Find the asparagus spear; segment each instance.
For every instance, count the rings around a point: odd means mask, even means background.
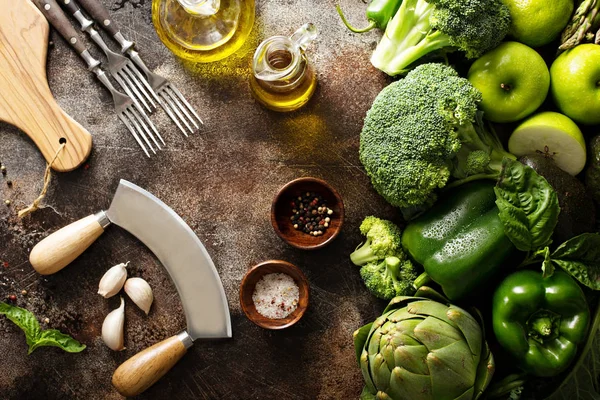
[[[585,41],[586,42],[594,41],[598,44],[600,41],[600,0],[582,0],[575,12],[571,20],[561,35],[561,44],[558,51],[560,52],[572,48]]]

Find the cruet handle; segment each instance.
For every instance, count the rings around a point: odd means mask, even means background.
[[[290,40],[294,43],[295,46],[303,51],[307,48],[310,43],[313,42],[318,35],[318,31],[315,25],[311,23],[306,23],[296,31],[290,36]]]

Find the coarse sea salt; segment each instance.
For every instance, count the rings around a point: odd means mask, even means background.
[[[281,319],[286,317],[294,311],[298,307],[299,293],[299,287],[289,275],[282,273],[271,273],[263,276],[256,284],[252,297],[256,310],[265,317],[272,319]]]

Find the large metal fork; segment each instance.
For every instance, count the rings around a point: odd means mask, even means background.
[[[154,134],[160,137],[156,128],[141,108],[127,96],[117,91],[111,83],[106,74],[100,66],[101,62],[93,57],[68,19],[66,15],[60,8],[55,0],[32,0],[51,24],[76,51],[86,63],[90,71],[93,72],[100,81],[110,92],[113,98],[116,113],[121,120],[127,127],[137,142],[142,148],[148,157],[150,156],[146,148],[140,139],[141,137],[152,152],[156,152],[148,139],[148,135],[159,150],[160,146],[153,135]]]
[[[150,113],[157,107],[155,101],[159,102],[158,96],[144,77],[128,58],[110,50],[100,35],[93,27],[94,23],[83,15],[75,0],[59,0],[65,9],[80,23],[82,31],[87,32],[91,38],[103,51],[107,58],[108,63],[107,68],[110,73],[130,97],[140,105],[144,106],[146,110]]]
[[[188,136],[188,131],[192,133],[200,128],[203,123],[198,114],[181,93],[170,81],[163,77],[151,72],[146,66],[135,49],[134,43],[124,38],[117,25],[110,17],[105,7],[101,4],[99,0],[78,0],[82,6],[102,28],[106,30],[121,46],[121,53],[127,54],[146,76],[149,83],[152,88],[158,95],[160,99],[160,103],[164,110],[186,136]]]

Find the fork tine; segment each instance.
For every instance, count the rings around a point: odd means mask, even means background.
[[[137,67],[135,67],[132,63],[128,63],[127,66],[138,78],[139,81],[145,86],[147,90],[152,96],[156,102],[159,102],[160,100],[157,94],[153,88],[151,86],[146,77],[142,75],[142,74]]]
[[[136,76],[131,72],[129,67],[128,66],[130,63],[126,64],[125,64],[122,70],[123,73],[129,76],[130,80],[136,85],[139,90],[140,93],[143,94],[146,99],[151,105],[154,110],[156,106],[156,105],[154,101],[147,92],[147,90],[145,86],[141,83],[137,76]]]
[[[119,119],[124,123],[141,148],[142,148],[146,155],[150,158],[150,155],[142,142],[136,132],[134,127],[128,121],[123,114],[118,114]]]
[[[148,139],[142,128],[138,122],[138,117],[137,113],[132,110],[131,107],[127,107],[123,112],[135,126],[137,130],[153,153],[156,154],[155,150]]]
[[[128,77],[120,72],[112,75],[117,80],[119,84],[124,90],[127,95],[132,99],[135,104],[139,105],[141,101],[148,112],[152,111],[144,99],[139,93],[134,85],[133,85]]]
[[[188,111],[186,106],[181,104],[181,103],[177,96],[172,94],[172,93],[165,89],[165,93],[167,93],[182,112],[185,114],[189,121],[191,121],[193,125],[194,125],[196,129],[199,129],[199,126],[194,119],[190,114]]]
[[[203,122],[202,120],[194,109],[184,97],[181,93],[176,87],[169,83],[167,87],[175,93],[177,97],[182,101],[198,120],[203,126]]]
[[[179,120],[175,115],[170,108],[168,103],[165,101],[161,101],[160,103],[165,112],[166,112],[171,119],[178,127],[185,136],[188,137],[188,132],[184,129]]]
[[[148,127],[148,125],[153,126],[152,122],[148,119],[143,117],[146,116],[139,107],[134,104],[134,108],[129,107],[131,113],[136,119],[146,133],[152,140],[158,149],[161,150],[160,146],[156,139]]]
[[[150,127],[156,136],[159,138],[163,145],[167,145],[166,144],[162,137],[155,126],[153,122],[150,120],[148,116],[138,105],[134,103],[134,104],[138,110],[143,119]],[[160,150],[160,146],[157,145]],[[155,140],[154,138],[153,136],[153,140]]]
[[[172,101],[170,97],[166,91],[161,92],[161,93],[163,100],[167,102],[169,106],[170,106],[180,119],[186,126],[189,130],[192,134],[194,131],[186,120],[181,113],[178,107],[175,106]]]

